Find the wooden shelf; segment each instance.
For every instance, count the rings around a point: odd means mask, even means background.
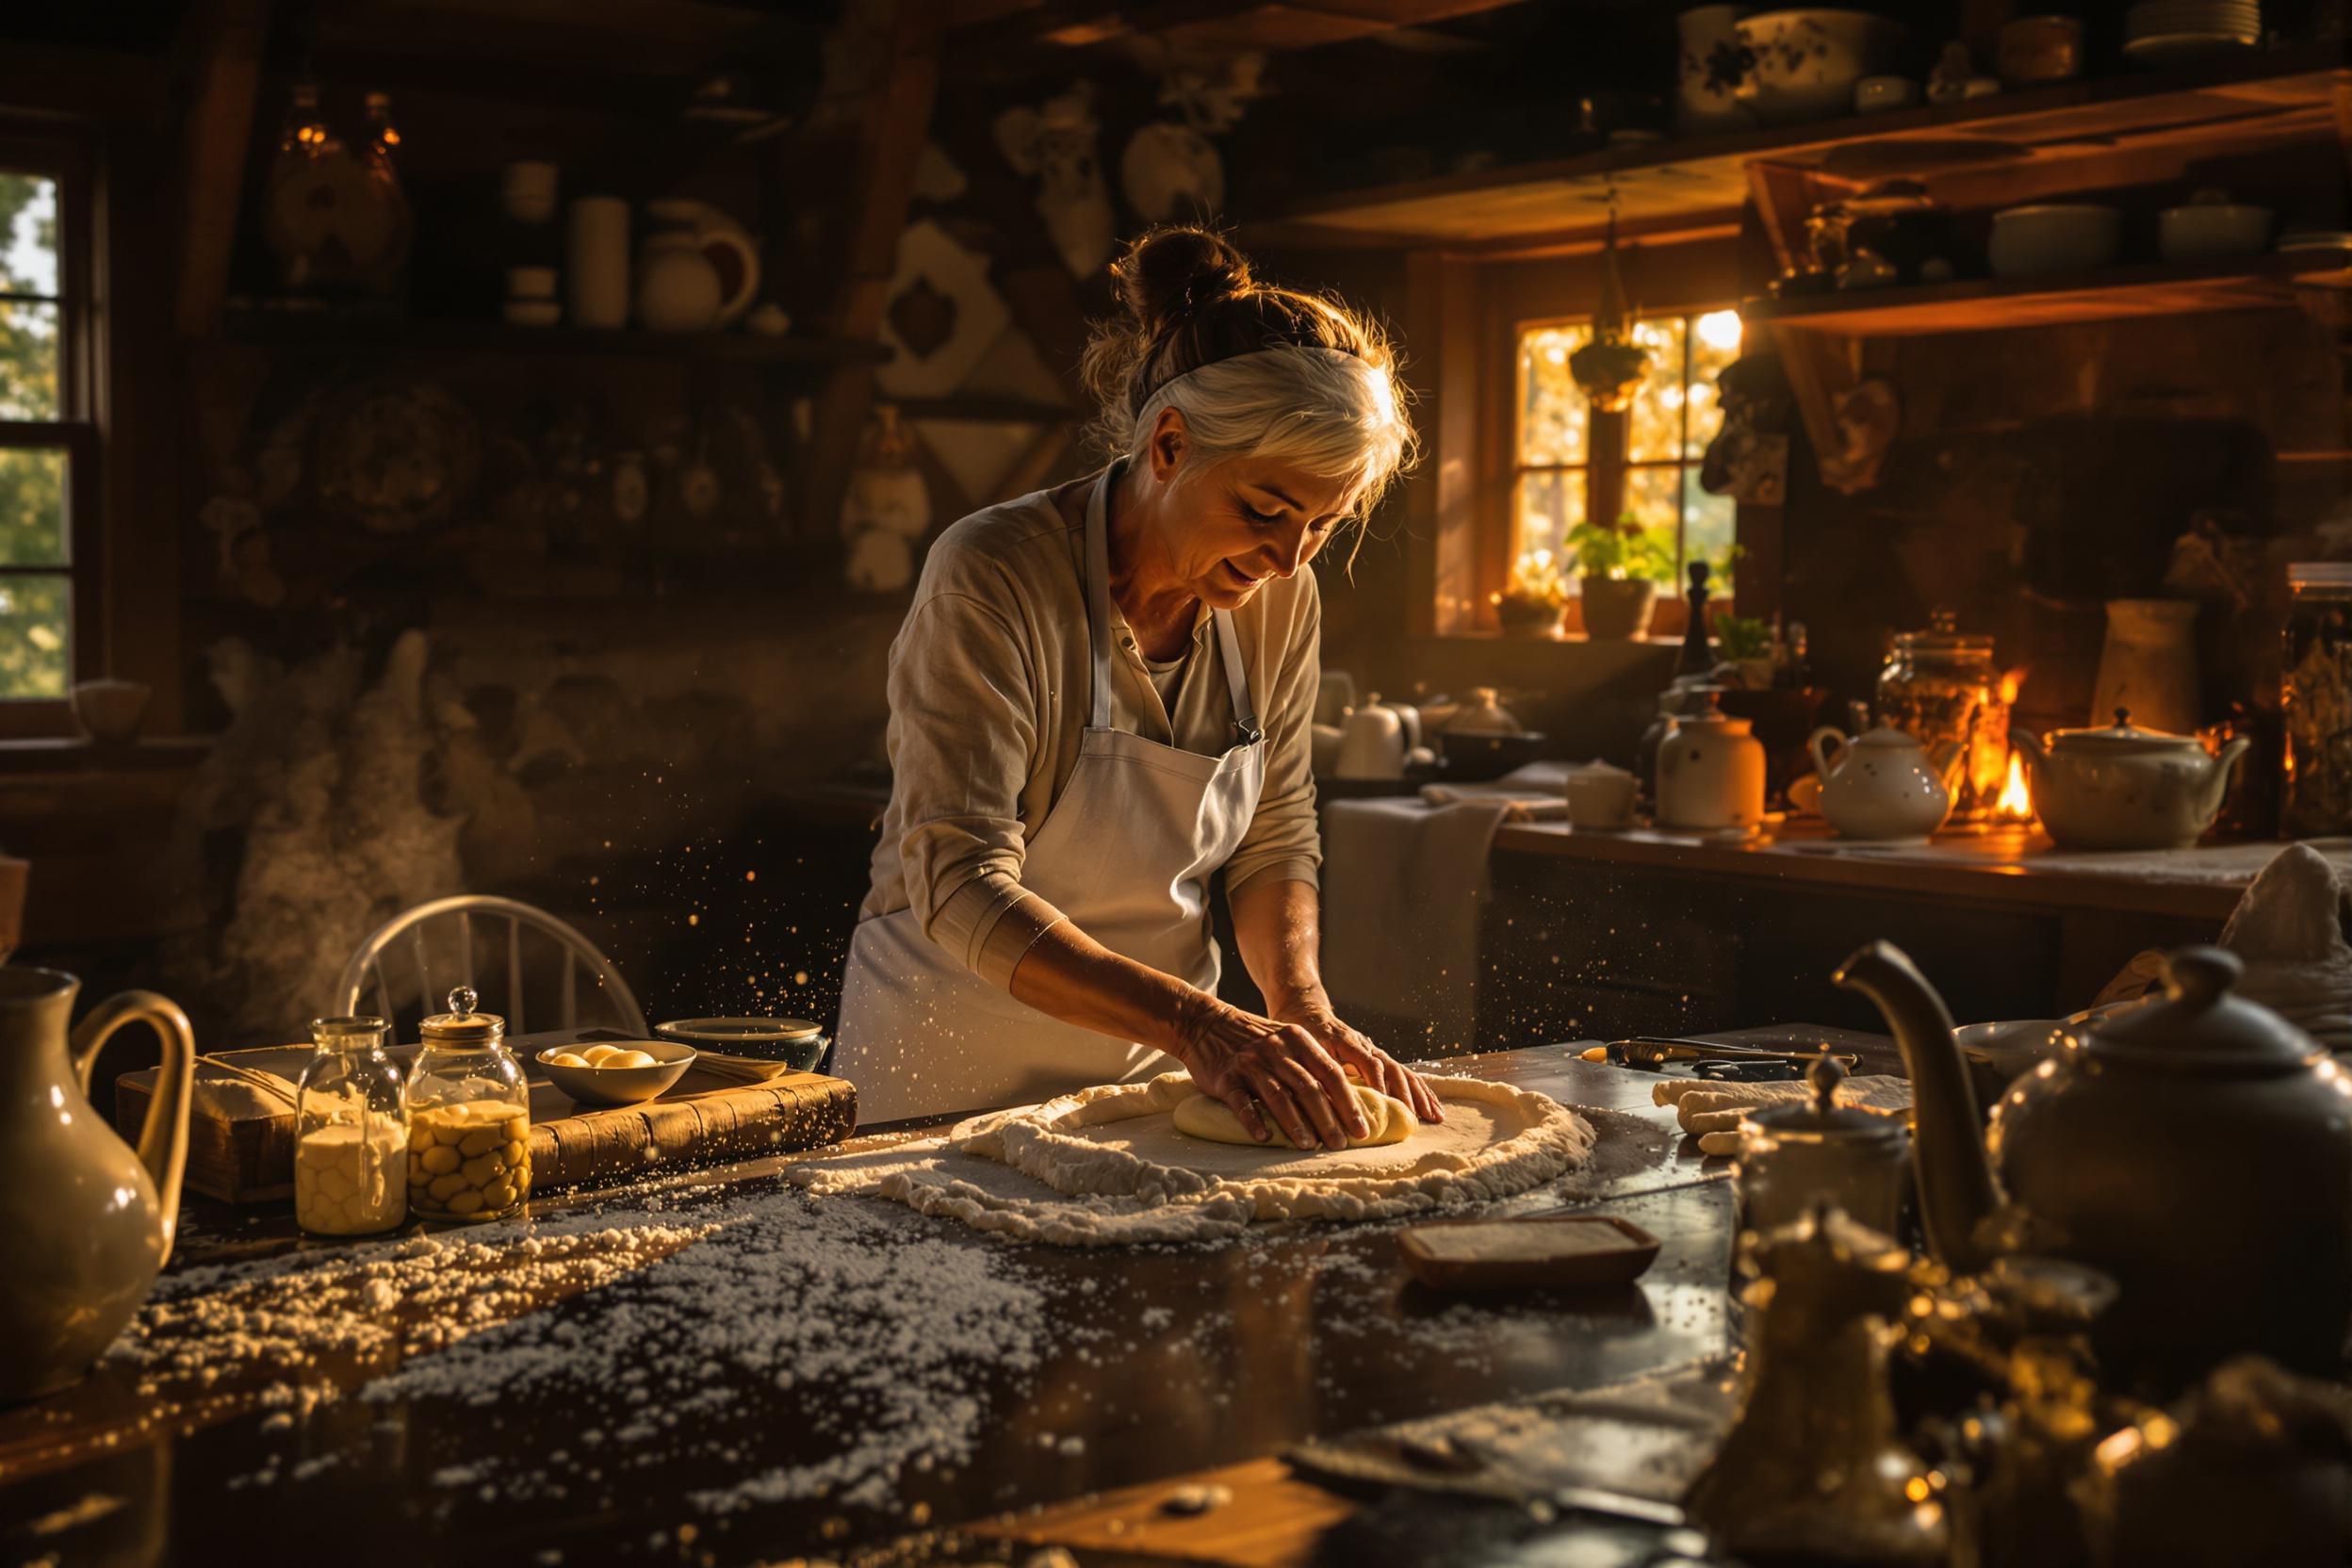
[[[1975,280],[1953,284],[1751,301],[1740,307],[1746,323],[1861,336],[1923,335],[1946,332],[2016,328],[2294,305],[2297,287],[2352,287],[2352,252],[2239,257],[2219,263],[2140,265],[2075,277]]]
[[[856,362],[880,363],[891,355],[884,345],[786,335],[767,336],[743,332],[687,335],[565,327],[526,328],[500,322],[435,321],[399,317],[284,311],[235,314],[223,323],[223,340],[300,351],[415,353],[441,356],[615,358],[715,362],[823,368]]]
[[[1750,195],[1749,166],[1763,162],[1856,179],[1875,178],[1914,168],[1990,167],[2111,154],[2136,139],[2193,139],[2208,128],[2273,124],[2283,134],[2332,134],[2332,93],[2352,84],[2340,48],[2300,46],[2260,54],[2220,68],[2082,80],[1955,104],[1929,106],[1814,123],[1634,146],[1384,188],[1343,192],[1294,205],[1275,228],[1291,243],[1445,245],[1506,249],[1589,237],[1603,224],[1613,190],[1623,229],[1654,233],[1735,216]]]

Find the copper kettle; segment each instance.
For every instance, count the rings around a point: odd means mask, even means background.
[[[2166,956],[2163,1002],[2082,1026],[2056,1055],[2014,1083],[2001,1099],[1983,1142],[1968,1077],[1943,1002],[1901,951],[1879,941],[1854,955],[1835,982],[1870,996],[1891,1024],[1914,1086],[1918,1182],[1931,1250],[1953,1269],[1973,1273],[2001,1252],[2030,1252],[2086,1264],[2115,1278],[2121,1295],[2095,1331],[2103,1368],[2132,1380],[2176,1387],[2231,1356],[2252,1351],[2314,1373],[2340,1367],[2352,1307],[2352,1083],[2325,1050],[2276,1013],[2230,994],[2241,961],[2226,949],[2194,946]]]

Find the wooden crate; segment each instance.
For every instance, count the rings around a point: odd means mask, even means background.
[[[544,1080],[531,1080],[530,1153],[534,1192],[610,1181],[676,1166],[745,1158],[820,1147],[846,1138],[857,1127],[857,1090],[845,1081],[811,1072],[787,1072],[756,1086],[718,1079],[696,1069],[658,1100],[621,1108],[576,1103]],[[196,1192],[239,1204],[291,1199],[295,1118],[292,1109],[229,1118],[200,1107],[191,1113],[186,1184]],[[155,1069],[117,1079],[116,1112],[119,1132],[135,1143],[153,1093]],[[220,1053],[220,1060],[294,1080],[310,1053],[309,1047],[281,1047]],[[398,1059],[414,1054],[410,1048],[390,1053]]]

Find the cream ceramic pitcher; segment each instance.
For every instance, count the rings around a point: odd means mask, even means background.
[[[189,1104],[195,1049],[188,1019],[177,1005],[154,992],[129,991],[102,1004],[69,1034],[78,980],[52,970],[0,967],[0,1406],[61,1390],[79,1380],[145,1299],[172,1246],[188,1142]],[[152,1024],[163,1037],[163,1064],[136,1153],[97,1115],[86,1096],[98,1051],[118,1029],[135,1020]]]

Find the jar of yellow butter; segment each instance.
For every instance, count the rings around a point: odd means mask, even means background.
[[[403,1084],[400,1070],[384,1050],[389,1028],[381,1017],[345,1016],[313,1020],[314,1054],[298,1081],[294,1178],[295,1215],[302,1231],[321,1237],[379,1234],[398,1228],[407,1217],[407,1187],[402,1180],[410,1138]]]
[[[477,996],[471,988],[461,987],[449,993],[449,1012],[420,1021],[421,1047],[410,1084],[407,1187],[409,1210],[423,1218],[475,1221],[503,1218],[521,1210],[531,1186],[528,1091],[524,1070],[504,1045],[504,1020],[474,1011]]]

